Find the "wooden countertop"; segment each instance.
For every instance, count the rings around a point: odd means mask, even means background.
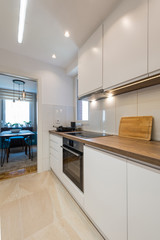
[[[160,167],[160,142],[158,141],[152,141],[138,140],[130,138],[122,137],[114,135],[115,136],[109,136],[101,137],[86,139],[79,138],[75,136],[68,135],[65,133],[56,132],[51,130],[50,133],[62,136],[62,137],[66,137],[72,140],[76,140],[85,144],[101,149],[105,150],[124,156],[131,158]]]

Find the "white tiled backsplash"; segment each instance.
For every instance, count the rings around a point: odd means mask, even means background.
[[[93,131],[102,131],[113,134],[118,134],[120,119],[124,116],[153,116],[153,123],[152,140],[160,141],[160,85],[155,86],[124,94],[90,103],[89,110],[89,121],[83,123],[83,129]]]
[[[53,129],[53,125],[57,127],[61,125],[66,126],[70,126],[70,122],[74,120],[74,107],[70,106],[66,106],[43,104],[43,117],[46,119],[43,122],[43,130],[47,130]]]
[[[44,163],[43,169],[47,170],[50,167],[49,162],[49,130],[51,130],[53,129],[53,125],[57,126],[57,127],[61,125],[66,126],[70,126],[70,122],[74,120],[74,107],[72,106],[53,105],[49,104],[42,104],[43,117],[42,118],[40,122],[42,123],[42,133],[43,143],[42,147],[43,153],[43,165]],[[57,122],[58,119],[59,121],[59,123],[55,123]]]

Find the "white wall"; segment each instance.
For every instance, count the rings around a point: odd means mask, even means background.
[[[113,97],[111,99],[107,98],[102,100],[97,101],[94,103],[91,102],[89,108],[89,120],[87,123],[83,123],[83,129],[85,130],[105,132],[118,135],[120,119],[125,116],[153,116],[154,119],[153,122],[152,140],[160,141],[160,85],[150,87],[136,91],[131,92]]]
[[[35,60],[31,58],[15,54],[6,50],[0,49],[0,73],[7,73],[20,76],[28,77],[34,79],[38,81],[38,172],[49,169],[49,137],[48,130],[52,128],[53,124],[55,124],[57,118],[60,119],[60,123],[68,125],[70,121],[74,121],[73,86],[73,79],[67,76],[64,70],[60,68],[52,66],[51,64],[46,64],[40,61]]]

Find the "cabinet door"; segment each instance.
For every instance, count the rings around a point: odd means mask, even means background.
[[[84,187],[85,205],[85,209],[87,213],[93,221],[109,240],[127,240],[127,225],[126,221],[127,217],[126,208],[126,161],[113,155],[106,153],[87,147],[85,147],[84,158]]]
[[[62,173],[62,147],[61,149],[62,143],[62,137],[56,136],[52,134],[50,134],[50,166],[51,168],[57,176],[57,177],[61,179]]]
[[[160,7],[160,1],[158,0],[149,0],[149,72],[154,72],[152,71],[160,70],[160,49],[159,45],[160,41],[160,26],[159,21],[160,23],[160,11],[159,13]]]
[[[147,0],[122,0],[117,7],[112,13],[106,20],[104,24],[104,51],[103,72],[103,76],[104,88],[112,88],[113,86],[120,85],[132,81],[136,78],[140,78],[143,76],[147,76],[147,10],[148,6],[147,4]]]
[[[159,240],[160,238],[160,171],[153,170],[149,168],[136,164],[129,163],[128,166],[128,240],[152,240],[150,239]]]
[[[50,166],[51,168],[55,173],[57,176],[59,173],[59,152],[52,147],[52,143],[50,146]]]
[[[81,48],[79,51],[78,64],[78,96],[81,96],[94,91],[102,88],[102,27],[101,25]]]

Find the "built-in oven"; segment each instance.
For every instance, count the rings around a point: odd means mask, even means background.
[[[62,145],[63,151],[63,173],[79,188],[83,193],[83,143],[76,141],[71,140],[67,138],[63,138],[63,147]]]

